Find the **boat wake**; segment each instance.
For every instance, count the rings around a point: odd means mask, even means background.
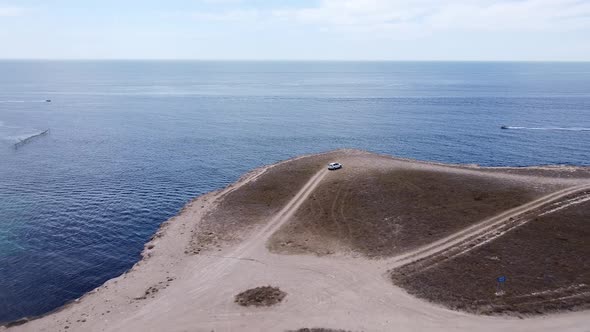
[[[30,135],[24,138],[20,139],[14,144],[14,148],[17,149],[29,143],[33,140],[39,137],[47,135],[49,133],[49,129],[47,129],[43,131],[32,135]]]
[[[586,127],[533,127],[511,126],[503,126],[502,129],[523,130],[537,130],[558,131],[590,131],[590,128]]]
[[[52,101],[48,99],[46,100],[0,100],[0,104],[19,103],[49,103]]]

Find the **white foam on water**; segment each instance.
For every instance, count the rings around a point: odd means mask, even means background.
[[[528,127],[512,126],[508,126],[507,129],[511,129],[530,130],[552,130],[571,131],[590,131],[590,128],[584,127]]]
[[[48,101],[44,100],[7,100],[1,101],[0,99],[0,104],[5,103],[45,103]]]
[[[33,128],[25,128],[17,126],[8,126],[2,121],[0,121],[0,140],[9,142],[10,143],[17,143],[28,138],[28,137],[33,136],[43,131]]]
[[[1,137],[2,140],[7,141],[11,143],[17,143],[25,139],[31,135],[9,135],[7,136]]]

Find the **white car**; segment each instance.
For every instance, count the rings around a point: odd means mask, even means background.
[[[343,168],[341,167],[343,166],[339,163],[335,162],[328,164],[328,169],[331,170],[335,170]]]

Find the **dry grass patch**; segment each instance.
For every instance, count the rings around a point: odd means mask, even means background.
[[[235,296],[235,302],[240,305],[245,306],[271,306],[280,303],[284,299],[287,294],[276,287],[268,286],[264,286],[247,290]]]
[[[395,283],[416,296],[457,309],[482,314],[501,314],[505,313],[538,314],[560,310],[590,309],[590,235],[590,202],[585,202],[542,216],[532,216],[530,222],[485,245],[450,260],[436,264],[429,269],[419,262],[405,266],[395,271],[392,276]],[[507,280],[503,288],[505,295],[496,296],[497,285],[496,278],[501,275],[507,276]]]
[[[370,257],[392,256],[432,242],[488,217],[525,203],[542,195],[547,190],[539,185],[537,189],[523,181],[503,180],[497,176],[449,171],[401,168],[371,168],[371,156],[365,156],[368,161],[363,167],[355,167],[354,160],[344,165],[344,169],[330,174],[296,213],[292,221],[277,232],[270,241],[269,248],[278,253],[305,253],[328,254],[334,251],[350,250],[360,252]]]
[[[338,329],[319,328],[303,328],[296,330],[292,330],[286,332],[352,332],[350,331]]]

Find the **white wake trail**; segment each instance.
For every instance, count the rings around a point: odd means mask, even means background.
[[[46,100],[0,100],[0,104],[19,103],[48,103],[48,101]]]
[[[586,127],[533,127],[511,126],[507,126],[506,129],[519,130],[537,130],[558,131],[590,131],[590,128]]]

